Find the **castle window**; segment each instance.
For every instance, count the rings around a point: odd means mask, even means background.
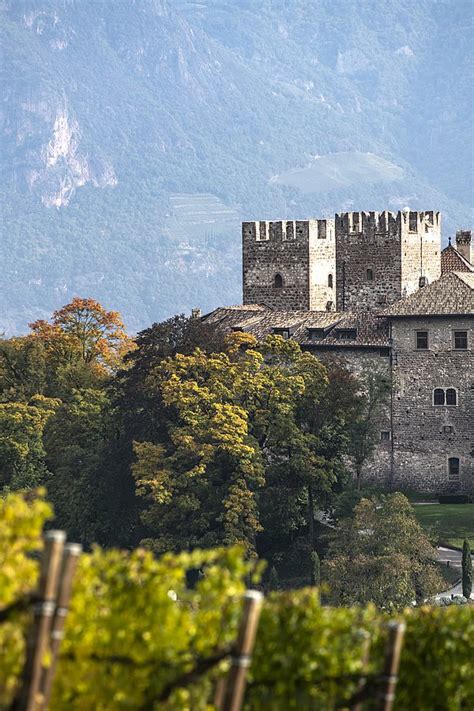
[[[283,279],[281,275],[282,274],[277,273],[274,277],[274,288],[278,288],[279,289],[283,287]]]
[[[416,232],[417,230],[417,212],[410,212],[409,215],[409,231],[412,232]]]
[[[443,433],[448,434],[453,434],[454,432],[454,427],[451,425],[444,425],[443,428]]]
[[[460,472],[460,461],[458,457],[450,457],[448,460],[448,476],[449,480],[454,481],[459,480]]]
[[[428,348],[428,332],[426,331],[416,331],[416,349],[419,350],[427,350]]]
[[[391,437],[390,436],[390,431],[381,431],[380,436],[381,441],[390,441]]]
[[[434,390],[433,397],[433,405],[438,406],[458,406],[457,392],[455,388],[438,388]]]
[[[326,239],[327,233],[327,227],[326,220],[319,220],[317,221],[318,227],[318,239]]]
[[[273,334],[276,335],[280,336],[285,339],[289,339],[290,335],[289,329],[287,328],[275,328],[277,327],[273,328]]]
[[[451,406],[457,406],[457,393],[455,389],[453,388],[448,388],[446,391],[446,405]]]
[[[330,274],[328,276],[328,286],[329,288],[333,288],[333,276],[334,275]]]
[[[373,281],[374,279],[374,273],[372,269],[367,269],[366,276],[367,281]]]
[[[454,348],[457,350],[467,350],[468,346],[467,331],[454,331]]]
[[[357,335],[357,333],[356,329],[336,329],[336,336],[338,340],[355,340]]]
[[[325,333],[324,329],[320,328],[310,328],[309,331],[309,336],[311,340],[317,340],[322,339],[325,337]]]

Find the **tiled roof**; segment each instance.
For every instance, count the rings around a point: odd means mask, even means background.
[[[474,268],[466,258],[454,247],[451,244],[441,251],[441,273],[443,274],[454,271],[459,272],[474,272]]]
[[[474,272],[448,272],[432,283],[420,289],[414,293],[383,310],[380,315],[394,317],[433,315],[459,315],[474,314]]]
[[[267,308],[260,312],[244,307],[238,311],[223,306],[203,318],[208,323],[214,323],[228,332],[237,329],[253,334],[260,340],[273,333],[275,329],[288,329],[290,337],[306,347],[320,348],[389,347],[387,320],[368,313],[344,313],[320,311],[286,311]],[[345,331],[343,340],[337,333],[341,330]],[[356,337],[349,337],[354,329]]]

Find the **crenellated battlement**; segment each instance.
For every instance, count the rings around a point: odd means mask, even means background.
[[[328,219],[252,221],[242,224],[244,303],[266,303],[277,308],[324,310],[330,302],[339,310],[379,310],[382,306],[392,303],[419,288],[420,284],[433,281],[440,276],[440,213],[435,211],[343,211]],[[464,248],[463,235],[459,243]]]
[[[336,231],[340,234],[351,235],[376,233],[374,234],[397,233],[401,231],[418,232],[422,229],[437,228],[440,223],[440,213],[433,211],[411,211],[407,210],[395,212],[386,210],[381,212],[373,211],[347,212],[336,214],[335,219]]]
[[[306,241],[311,237],[318,239],[324,239],[334,237],[334,219],[310,219],[308,220],[274,220],[250,221],[242,223],[242,235],[244,241],[266,242],[271,241]]]

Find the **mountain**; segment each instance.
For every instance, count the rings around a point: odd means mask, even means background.
[[[470,0],[255,0],[120,0],[0,0],[3,54],[1,91],[2,217],[3,288],[0,330],[23,333],[29,321],[44,316],[76,295],[96,297],[107,307],[120,310],[132,331],[172,314],[198,305],[205,310],[241,300],[240,219],[326,216],[345,209],[441,209],[444,217],[444,235],[472,225],[472,5]]]

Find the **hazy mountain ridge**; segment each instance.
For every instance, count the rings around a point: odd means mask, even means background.
[[[198,304],[205,308],[240,300],[239,218],[331,215],[336,209],[439,208],[445,213],[446,232],[470,223],[469,121],[470,117],[470,5],[466,2],[420,0],[416,5],[407,0],[368,2],[361,9],[355,0],[332,3],[250,1],[205,3],[144,1],[101,4],[87,0],[3,0],[1,6],[5,51],[2,112],[6,281],[1,325],[9,331],[23,330],[27,321],[45,314],[76,294],[91,295],[122,311],[131,329]],[[320,174],[308,191],[270,178],[313,165],[315,154],[325,158],[317,166],[331,165],[332,155],[350,154],[359,182],[338,186]],[[180,221],[175,195],[210,195],[210,214]],[[378,165],[392,164],[394,169],[376,179],[356,157],[371,153]],[[228,211],[228,219],[219,222],[217,205]],[[434,61],[439,73],[430,77]]]

